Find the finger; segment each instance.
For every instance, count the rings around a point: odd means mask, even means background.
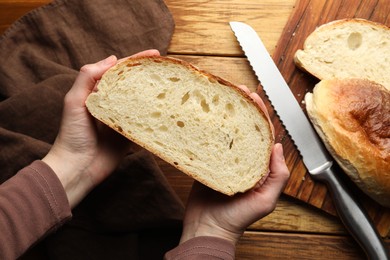
[[[81,68],[79,73],[72,88],[69,92],[74,102],[84,103],[87,97],[93,90],[97,81],[101,78],[104,73],[117,62],[117,58],[113,55],[103,60],[93,64],[89,64],[85,65]]]
[[[247,94],[250,95],[251,92],[247,86],[243,85],[241,85],[237,86]]]
[[[275,134],[275,130],[272,122],[267,109],[263,101],[257,93],[251,93],[250,95],[253,100],[259,105],[262,111],[263,111],[267,118],[271,127],[271,130],[274,137]]]
[[[252,93],[246,85],[238,85],[238,87],[251,97],[260,107],[263,111],[264,112],[268,114],[267,109],[263,101],[258,95],[257,93],[253,92]]]
[[[119,59],[118,62],[119,63],[124,61],[131,57],[133,58],[137,57],[148,56],[160,56],[160,52],[158,50],[154,49],[149,49],[151,50],[146,50],[135,54],[131,56]]]
[[[252,93],[247,86],[243,85],[239,85],[238,87],[250,96],[260,107],[263,112],[268,116],[268,112],[266,107],[263,101],[258,95],[258,94],[254,92]]]
[[[266,107],[263,101],[258,94],[253,92],[254,93],[250,93],[251,98],[258,104],[263,111],[264,112],[268,115],[268,112]]]
[[[158,50],[154,49],[149,49],[151,50],[146,50],[133,55],[131,57],[149,56],[159,56],[160,54],[160,52]]]
[[[267,191],[273,194],[280,194],[284,188],[286,184],[290,174],[288,169],[285,163],[285,160],[283,154],[283,149],[282,144],[278,143],[274,145],[272,151],[270,165],[270,171],[259,181],[254,190],[261,192]]]
[[[271,156],[270,165],[270,171],[269,175],[264,184],[265,185],[272,185],[273,189],[274,189],[280,192],[283,190],[287,182],[290,175],[290,173],[286,164],[285,159],[283,153],[283,149],[282,144],[278,143],[274,145]]]

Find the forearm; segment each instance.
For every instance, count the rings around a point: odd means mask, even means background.
[[[36,161],[20,171],[13,177],[0,186],[0,259],[15,259],[21,255],[29,248],[44,236],[56,229],[71,218],[71,210],[65,193],[60,181],[52,170],[43,161]]]
[[[69,152],[63,152],[59,154],[54,147],[42,160],[45,164],[49,166],[55,173],[63,188],[66,194],[70,207],[73,208],[86,196],[93,187],[93,184],[86,173],[87,167],[83,161],[75,155],[69,155]]]

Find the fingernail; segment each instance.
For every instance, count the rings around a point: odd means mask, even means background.
[[[115,55],[112,55],[108,57],[102,61],[104,65],[110,65],[116,62],[117,59]]]

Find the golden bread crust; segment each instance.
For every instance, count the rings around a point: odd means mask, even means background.
[[[311,120],[330,151],[340,165],[353,181],[365,192],[375,200],[385,206],[390,206],[390,92],[381,85],[371,81],[362,79],[333,79],[320,81],[316,86],[311,94],[305,96],[307,110]]]

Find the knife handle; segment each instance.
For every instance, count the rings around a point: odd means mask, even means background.
[[[387,249],[379,234],[370,219],[367,213],[357,200],[352,194],[346,185],[341,185],[342,181],[335,170],[336,166],[334,165],[315,175],[316,178],[326,183],[333,199],[334,204],[341,220],[347,229],[363,249],[367,255],[368,259],[375,260],[388,260],[390,257]]]

